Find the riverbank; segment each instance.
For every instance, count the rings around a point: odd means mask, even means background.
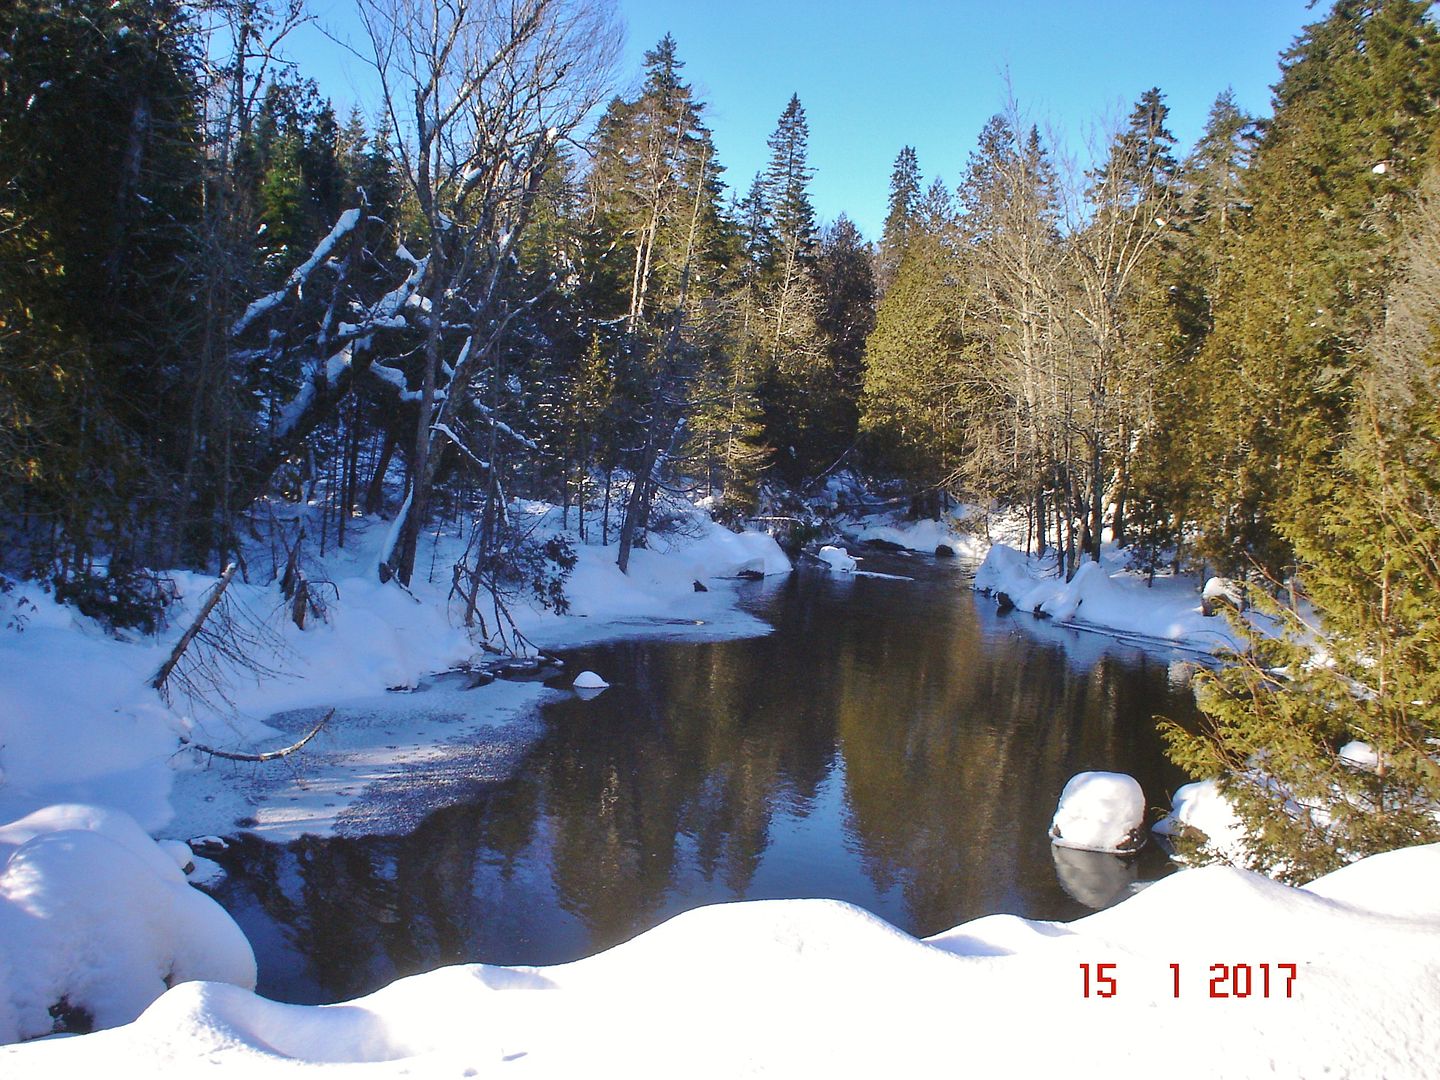
[[[974,589],[994,597],[1004,610],[1014,612],[1017,619],[1040,618],[1054,626],[1107,635],[1139,644],[1173,647],[1211,656],[1240,646],[1235,632],[1222,614],[1204,614],[1200,581],[1195,576],[1163,571],[1153,574],[1131,568],[1132,553],[1109,542],[1102,546],[1100,562],[1085,561],[1069,582],[1058,569],[1053,551],[1040,558],[1023,551],[1026,537],[1023,518],[1002,514],[987,519],[982,533],[971,524],[982,517],[972,508],[960,507],[956,518],[909,520],[887,511],[839,517],[837,529],[856,553],[874,545],[924,554],[948,553],[976,564]],[[1266,621],[1253,611],[1247,617],[1263,630]]]
[[[355,523],[350,546],[310,560],[305,571],[327,606],[324,621],[312,616],[303,632],[287,618],[277,585],[237,580],[226,592],[240,622],[254,621],[265,628],[251,652],[266,676],[219,663],[216,691],[201,702],[176,694],[170,706],[147,684],[214,583],[202,574],[172,572],[179,598],[168,611],[169,628],[157,636],[115,635],[25,581],[0,598],[0,823],[56,803],[98,803],[124,811],[152,833],[182,838],[243,828],[277,841],[330,830],[367,786],[401,774],[441,745],[524,723],[547,691],[537,684],[498,681],[436,711],[425,708],[432,675],[485,657],[463,625],[463,610],[450,601],[450,568],[464,553],[465,537],[444,530],[427,538],[410,592],[379,582],[374,568],[388,525],[378,519]],[[768,633],[768,627],[736,607],[737,574],[789,572],[791,564],[772,539],[761,533],[732,534],[697,509],[633,554],[628,576],[614,565],[616,547],[580,543],[556,507],[518,502],[510,508],[535,540],[568,534],[577,560],[566,584],[569,612],[560,615],[522,594],[508,602],[515,626],[535,647],[553,648],[627,636],[729,637]],[[232,752],[263,752],[295,741],[290,722],[315,721],[333,706],[340,710],[304,754],[265,766],[221,761],[190,747],[200,745]],[[409,724],[376,726],[364,721],[379,705],[412,718]],[[267,565],[270,555],[257,549],[249,565]],[[480,606],[493,632],[495,610]]]

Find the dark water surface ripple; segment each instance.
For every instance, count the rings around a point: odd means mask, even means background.
[[[1089,768],[1129,772],[1140,781],[1152,806],[1164,805],[1183,778],[1166,760],[1152,719],[1156,713],[1193,723],[1194,707],[1176,655],[1039,624],[1027,615],[996,616],[989,601],[970,592],[968,572],[954,561],[876,555],[864,567],[915,578],[901,581],[808,572],[743,587],[744,603],[776,628],[768,637],[716,643],[632,640],[565,653],[570,676],[588,667],[601,673],[613,687],[589,702],[568,694],[543,708],[540,734],[513,777],[431,814],[408,836],[303,840],[283,847],[244,839],[231,853],[232,875],[219,896],[256,944],[262,994],[294,1002],[334,1001],[366,993],[400,976],[455,962],[545,965],[591,955],[696,905],[739,899],[829,897],[856,903],[921,937],[994,912],[1067,921],[1123,897],[1131,883],[1169,873],[1170,865],[1153,850],[1128,864],[1109,857],[1051,851],[1045,830],[1067,777]]]

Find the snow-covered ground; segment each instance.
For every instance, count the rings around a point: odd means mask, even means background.
[[[921,942],[857,908],[827,900],[734,903],[691,911],[607,953],[553,968],[453,967],[406,979],[359,1001],[319,1008],[274,1004],[234,986],[197,982],[171,989],[131,1025],[81,1038],[36,1042],[0,1050],[0,1072],[11,1080],[109,1075],[120,1061],[136,1075],[289,1076],[297,1073],[350,1076],[840,1077],[957,1075],[1098,1078],[1155,1074],[1171,1077],[1440,1077],[1440,1027],[1433,1022],[1440,973],[1440,845],[1374,856],[1298,890],[1221,866],[1180,872],[1108,910],[1068,924],[1038,923],[1002,915],[977,920]]]
[[[946,521],[927,519],[911,521],[905,520],[892,513],[877,512],[846,520],[841,523],[841,531],[858,545],[877,541],[911,551],[933,554],[942,544],[958,555],[974,558],[982,557],[987,546],[981,538],[960,530],[953,519]]]
[[[477,656],[478,646],[448,602],[449,568],[464,550],[460,537],[442,537],[421,557],[439,572],[415,579],[411,593],[379,582],[375,570],[383,522],[352,531],[358,543],[305,567],[327,598],[327,617],[302,631],[288,620],[275,584],[232,582],[225,600],[262,632],[248,648],[269,676],[231,668],[219,693],[198,702],[175,693],[169,706],[148,683],[214,583],[203,575],[178,573],[170,627],[155,638],[114,636],[28,582],[0,593],[0,1042],[129,1021],[172,984],[214,978],[247,990],[255,985],[255,960],[243,935],[223,909],[187,883],[185,866],[203,864],[180,839],[245,830],[273,841],[346,830],[373,833],[410,829],[430,810],[469,793],[458,788],[506,776],[534,735],[536,707],[552,691],[537,683],[497,682],[471,689],[466,680],[431,677]],[[734,605],[738,573],[788,573],[791,564],[772,539],[762,533],[734,534],[693,512],[673,537],[652,536],[652,548],[633,551],[629,575],[614,566],[614,547],[579,545],[564,616],[522,599],[510,604],[517,627],[538,647],[648,634],[701,638],[763,634],[769,628]],[[252,753],[291,743],[333,709],[327,725],[300,753],[269,763],[224,761],[210,751]],[[559,514],[547,505],[513,505],[538,538],[560,532]]]

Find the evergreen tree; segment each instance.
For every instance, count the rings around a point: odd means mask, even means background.
[[[761,183],[770,247],[762,256],[758,278],[758,322],[752,323],[758,349],[764,358],[759,390],[767,441],[774,451],[773,463],[790,483],[800,483],[811,462],[806,450],[808,439],[807,396],[825,380],[827,368],[816,321],[822,304],[814,273],[818,236],[807,186],[814,172],[808,165],[808,125],[798,96],[792,95],[769,141],[771,156]]]
[[[1310,472],[1335,452],[1357,375],[1364,369],[1362,345],[1384,314],[1383,297],[1393,263],[1400,208],[1417,181],[1436,126],[1435,88],[1440,82],[1440,39],[1423,1],[1391,0],[1372,4],[1341,0],[1325,19],[1308,27],[1283,59],[1275,109],[1245,180],[1245,198],[1253,207],[1250,224],[1235,241],[1232,257],[1220,265],[1213,330],[1200,354],[1196,383],[1205,393],[1198,410],[1208,421],[1203,438],[1211,456],[1202,494],[1204,554],[1230,572],[1244,572],[1252,559],[1278,577],[1290,560],[1292,546],[1281,523],[1287,506],[1307,501]]]
[[[166,516],[160,509],[182,469],[180,438],[190,388],[196,236],[205,166],[197,122],[199,91],[190,16],[177,3],[83,0],[65,4],[19,0],[0,11],[0,280],[0,413],[6,429],[0,437],[0,494],[8,527],[26,523],[4,546],[32,569],[65,582],[88,575],[93,556],[110,553],[110,575],[162,553]]]
[[[958,466],[964,446],[967,405],[960,376],[968,346],[962,321],[964,289],[961,266],[948,233],[949,220],[932,212],[940,209],[942,188],[933,185],[927,203],[933,214],[920,217],[892,286],[878,307],[874,329],[866,342],[860,424],[876,461],[914,482],[918,489],[938,489]]]
[[[792,258],[805,262],[813,257],[818,237],[813,208],[807,187],[815,172],[808,165],[808,124],[798,96],[793,94],[768,141],[771,157],[764,174],[764,189],[773,231],[776,255],[781,259]]]
[[[876,256],[875,274],[877,294],[883,296],[893,281],[906,247],[918,212],[921,193],[921,177],[914,147],[904,146],[898,154],[891,173],[887,212]]]
[[[810,403],[803,471],[810,476],[832,465],[853,443],[858,432],[858,402],[862,386],[865,343],[875,324],[875,288],[870,247],[854,224],[843,215],[822,232],[816,275],[822,306],[817,318],[817,328],[822,335],[827,365]]]
[[[595,247],[628,248],[628,282],[622,280],[626,333],[617,362],[616,387],[621,399],[630,405],[628,445],[639,448],[629,462],[634,478],[621,529],[619,563],[624,571],[632,544],[643,544],[651,503],[663,471],[676,469],[690,435],[703,373],[717,366],[707,358],[719,345],[718,301],[725,276],[728,239],[720,211],[720,171],[710,136],[701,119],[704,107],[683,80],[675,40],[668,35],[645,56],[646,79],[636,100],[615,99],[602,119],[590,181],[597,228]]]

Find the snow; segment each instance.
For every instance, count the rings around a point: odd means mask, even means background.
[[[896,545],[906,550],[934,554],[938,546],[945,545],[958,555],[978,559],[984,554],[985,543],[977,537],[959,530],[953,521],[948,522],[932,519],[924,519],[913,521],[896,520],[892,514],[863,515],[844,527],[845,534],[858,543],[877,541]]]
[[[1040,561],[1002,543],[991,547],[975,576],[975,589],[986,593],[1007,595],[1018,612],[1046,616],[1063,625],[1102,630],[1213,653],[1237,648],[1238,642],[1223,616],[1205,616],[1193,582],[1170,575],[1157,575],[1150,586],[1146,574],[1127,569],[1125,553],[1107,545],[1100,562],[1084,560],[1069,583],[1056,574],[1053,555]]]
[[[580,673],[572,682],[573,687],[581,689],[604,689],[611,685],[595,672],[586,670]]]
[[[1207,579],[1201,593],[1202,599],[1209,601],[1222,601],[1238,609],[1241,605],[1243,600],[1243,591],[1240,584],[1229,578],[1215,576]]]
[[[215,901],[190,887],[175,860],[126,815],[104,808],[71,804],[51,807],[0,828],[0,854],[8,856],[0,873],[0,1043],[37,1037],[54,1031],[57,1006],[85,1012],[99,1028],[129,1023],[171,985],[193,979],[227,982],[249,991],[256,983],[254,954],[239,927]]]
[[[850,572],[856,570],[859,561],[842,548],[829,545],[821,547],[818,553],[818,557],[829,569],[839,572]]]
[[[529,1076],[922,1076],[964,1071],[979,1075],[1107,1078],[1156,1071],[1176,1077],[1440,1077],[1440,1031],[1433,1023],[1434,988],[1440,978],[1440,845],[1376,855],[1299,890],[1227,866],[1186,870],[1159,881],[1113,908],[1065,925],[991,915],[921,941],[846,903],[816,900],[760,901],[690,911],[607,953],[551,968],[452,967],[398,981],[371,996],[337,1006],[308,1007],[274,1004],[234,986],[191,982],[170,990],[131,1025],[85,1037],[25,1044],[0,1052],[6,1080],[107,1075],[118,1060],[141,1071],[274,1076],[311,1072],[372,1077],[489,1075],[518,1070]],[[1104,963],[1117,988],[1112,997],[1084,994],[1084,969]],[[1233,992],[1229,970],[1248,964],[1249,996],[1210,997],[1212,984]]]
[[[252,302],[231,328],[231,336],[239,336],[258,319],[279,305],[292,289],[303,289],[304,285],[315,268],[326,259],[337,244],[353,229],[360,219],[360,209],[352,208],[343,212],[328,235],[321,240],[307,260],[292,271],[283,287]]]
[[[385,814],[385,792],[410,783],[445,797],[445,784],[505,769],[542,700],[568,691],[501,681],[472,691],[431,676],[474,655],[476,646],[447,604],[448,570],[465,539],[447,534],[406,593],[373,575],[387,523],[355,520],[352,547],[323,559],[312,578],[336,584],[328,620],[302,632],[278,617],[274,585],[234,583],[231,593],[284,637],[283,677],[260,685],[237,677],[231,717],[165,707],[145,684],[214,579],[179,573],[172,627],[158,639],[118,640],[27,584],[0,596],[0,823],[0,970],[0,1038],[51,1031],[50,1007],[65,995],[111,1031],[0,1048],[0,1074],[8,1079],[109,1075],[120,1061],[138,1073],[226,1071],[253,1077],[318,1069],[376,1076],[484,1075],[517,1067],[535,1076],[938,1075],[963,1065],[982,1075],[1116,1076],[1159,1068],[1180,1076],[1440,1076],[1440,1037],[1430,1015],[1440,974],[1440,847],[1410,849],[1362,861],[1300,890],[1224,866],[1182,871],[1093,916],[1063,925],[997,914],[920,941],[849,905],[820,900],[737,903],[693,911],[602,955],[547,969],[459,966],[401,980],[361,1001],[322,1007],[279,1005],[253,995],[253,956],[227,915],[184,881],[184,845],[148,838],[233,832],[239,819],[264,838],[409,827]],[[555,647],[618,636],[664,635],[698,639],[767,633],[767,625],[736,607],[740,569],[786,574],[791,565],[770,536],[732,533],[697,512],[633,552],[630,575],[619,574],[613,545],[578,544],[568,617],[517,602],[519,628],[537,645]],[[1019,600],[1026,588],[1072,622],[1193,644],[1224,631],[1222,620],[1201,617],[1194,587],[1161,577],[1153,591],[1111,558],[1065,586],[1018,552],[997,545],[980,572]],[[1136,891],[1134,865],[1104,854],[1054,847],[1061,886],[1086,903]],[[1063,837],[1113,834],[1115,821],[1134,809],[1120,779],[1091,779],[1056,810]],[[1211,964],[1298,964],[1294,998],[1210,999]],[[289,742],[333,706],[337,716],[312,746],[277,768],[209,761],[179,740],[253,750]],[[1228,806],[1211,783],[1177,792],[1173,819],[1225,844]],[[890,527],[918,552],[942,542],[977,557],[982,545],[923,524]],[[1080,964],[1116,963],[1117,997],[1082,996]],[[515,502],[508,512],[542,537],[561,531],[558,508]],[[1175,999],[1170,965],[1179,963],[1186,981]],[[477,745],[500,747],[496,761],[475,759]],[[195,856],[195,880],[216,870]]]
[[[1372,770],[1377,769],[1379,762],[1378,754],[1370,744],[1359,740],[1353,740],[1340,747],[1338,754],[1341,760],[1352,766],[1363,769]]]
[[[1051,843],[1060,847],[1117,854],[1131,852],[1143,846],[1145,805],[1143,789],[1134,778],[1122,773],[1091,771],[1073,776],[1064,787],[1050,829]]]

